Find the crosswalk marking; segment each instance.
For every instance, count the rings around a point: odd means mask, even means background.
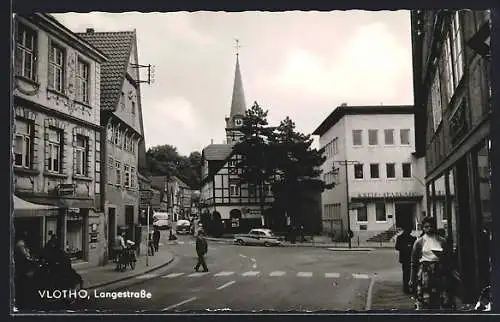
[[[162,278],[174,278],[185,274],[183,273],[173,273],[166,275],[162,276]]]
[[[153,278],[159,275],[155,274],[142,274],[144,275],[140,275],[135,278],[138,279],[146,279]]]
[[[286,274],[286,272],[284,271],[274,271],[270,273],[269,276],[282,276]]]
[[[257,271],[249,271],[244,273],[243,272],[242,276],[255,276],[259,274],[261,272]]]
[[[312,277],[312,272],[298,272],[297,275],[299,277]]]
[[[214,275],[215,276],[229,276],[234,274],[234,272],[225,271],[221,271],[223,272],[220,272]]]
[[[189,277],[198,277],[203,276],[208,274],[208,272],[195,272],[197,273],[193,273],[189,275],[187,276]]]
[[[354,273],[352,274],[353,278],[358,279],[369,279],[369,276],[366,274],[360,274]]]
[[[338,278],[340,277],[340,273],[325,273],[325,278]]]

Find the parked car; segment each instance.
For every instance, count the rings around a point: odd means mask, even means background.
[[[191,223],[187,220],[178,220],[176,223],[176,233],[179,234],[184,233],[188,234],[190,233],[190,229]]]
[[[248,234],[236,234],[234,237],[234,242],[240,245],[263,245],[267,247],[272,246],[278,246],[282,244],[278,237],[274,235],[274,234],[270,229],[262,228],[257,228],[255,229],[251,229]]]
[[[171,228],[171,224],[169,214],[167,213],[155,213],[153,216],[153,226],[157,227],[160,229],[169,229]]]

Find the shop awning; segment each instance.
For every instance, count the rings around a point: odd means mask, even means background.
[[[32,203],[13,195],[14,217],[28,217],[39,216],[54,215],[58,215],[58,211],[59,207],[51,205],[45,205]]]

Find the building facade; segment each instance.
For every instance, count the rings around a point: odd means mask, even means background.
[[[240,178],[241,170],[237,166],[239,156],[233,153],[233,147],[241,139],[242,134],[239,128],[243,125],[244,117],[246,113],[246,106],[238,55],[237,57],[231,106],[229,117],[225,117],[226,125],[226,143],[209,145],[202,150],[202,186],[200,190],[200,205],[201,215],[206,214],[213,216],[220,217],[225,231],[245,231],[251,228],[266,225],[265,216],[261,209],[267,210],[271,207],[273,199],[270,185],[257,186],[241,182]],[[261,208],[261,200],[263,203]]]
[[[108,240],[113,241],[119,231],[125,231],[127,239],[139,241],[136,226],[139,222],[139,212],[140,196],[138,178],[138,171],[141,166],[140,161],[144,148],[143,126],[141,102],[140,83],[138,65],[137,40],[136,31],[106,32],[97,32],[89,28],[86,32],[77,34],[83,39],[92,44],[108,56],[108,61],[102,65],[101,92],[101,125],[106,129],[103,141],[103,160],[105,164],[105,210],[107,227],[106,232]]]
[[[322,167],[323,179],[327,185],[334,185],[332,189],[327,189],[322,193],[323,221],[323,230],[340,239],[345,239],[349,230],[353,232],[353,237],[362,241],[370,241],[378,235],[390,239],[397,232],[397,228],[418,229],[417,224],[426,211],[423,201],[425,190],[423,179],[423,163],[414,157],[414,125],[413,106],[348,106],[344,104],[334,110],[312,134],[319,135],[319,143],[327,159]]]
[[[75,261],[87,262],[93,266],[102,264],[105,258],[106,244],[101,181],[102,167],[100,155],[103,133],[100,123],[100,85],[101,65],[107,61],[106,55],[73,33],[48,14],[15,15],[13,101],[13,135],[14,227],[16,235],[24,231],[28,233],[27,244],[36,255],[53,234],[59,237],[60,247]]]
[[[490,147],[491,83],[489,54],[490,14],[488,10],[477,11],[469,10],[412,10],[411,18],[415,108],[416,152],[418,157],[425,157],[426,177],[427,211],[430,216],[438,217],[443,214],[446,221],[446,237],[452,248],[452,274],[457,286],[456,293],[467,303],[475,303],[483,287],[489,284],[490,268],[490,254],[494,253],[491,243],[491,178]]]

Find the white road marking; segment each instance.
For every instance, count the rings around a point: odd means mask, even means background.
[[[256,262],[256,259],[252,258],[251,259],[252,262]]]
[[[220,272],[214,275],[215,276],[229,276],[234,274],[234,272],[225,271],[221,271],[223,272]]]
[[[158,276],[158,274],[142,274],[144,275],[140,275],[135,278],[137,279],[146,279],[153,278]]]
[[[249,271],[244,273],[243,272],[242,276],[255,276],[259,274],[261,272],[257,271]]]
[[[193,273],[189,275],[187,276],[189,277],[198,277],[203,276],[209,273],[207,272],[195,272],[197,273]]]
[[[370,284],[367,293],[367,297],[365,309],[368,311],[371,310],[372,304],[373,292],[373,288],[375,281],[376,276],[375,276],[371,279]]]
[[[252,266],[253,269],[257,269],[257,265],[255,262]]]
[[[312,277],[312,272],[298,272],[297,275],[297,277]]]
[[[283,276],[287,273],[284,271],[274,271],[270,273],[269,276]]]
[[[325,273],[325,278],[338,278],[340,277],[340,273]]]
[[[353,278],[358,279],[369,279],[369,276],[366,274],[360,274],[354,273],[352,274]]]
[[[239,254],[240,257],[246,258],[248,257],[242,254]]]
[[[177,241],[178,244],[184,244],[186,242],[182,241]]]
[[[233,281],[231,281],[223,285],[218,287],[217,290],[220,290],[231,285],[235,283],[234,279]]]
[[[172,309],[182,305],[189,302],[196,300],[196,297],[193,297],[189,299],[173,305],[167,307],[162,310],[163,311],[171,310]]]
[[[162,276],[162,278],[174,278],[185,274],[183,273],[173,273],[166,275]]]

